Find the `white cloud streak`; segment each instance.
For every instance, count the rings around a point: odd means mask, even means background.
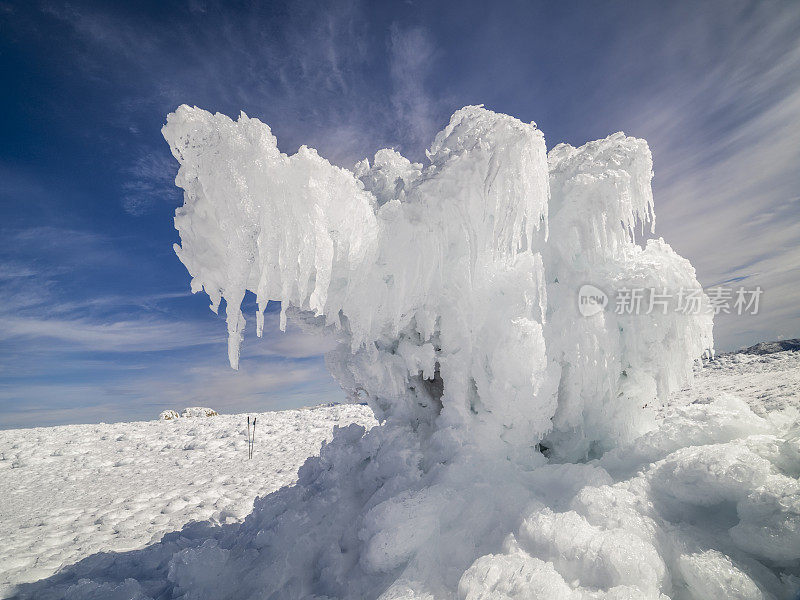
[[[213,335],[209,328],[177,322],[142,319],[104,323],[95,323],[86,318],[65,319],[47,318],[19,318],[4,316],[0,318],[0,341],[10,341],[22,346],[31,344],[37,341],[50,344],[58,342],[63,344],[64,349],[75,350],[89,350],[99,352],[152,352],[177,349],[209,344],[222,341],[223,336]]]

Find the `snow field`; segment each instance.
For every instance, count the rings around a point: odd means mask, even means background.
[[[372,458],[362,456],[363,447],[377,440],[354,425],[340,430],[335,439],[301,469],[299,484],[258,499],[251,513],[251,499],[297,479],[287,463],[300,464],[300,446],[314,453],[313,430],[350,422],[372,423],[365,406],[347,406],[257,415],[281,434],[257,448],[252,470],[240,463],[245,443],[244,414],[185,422],[177,444],[166,441],[171,423],[142,423],[52,428],[56,431],[84,430],[86,455],[100,457],[113,431],[139,431],[139,448],[155,449],[156,462],[137,483],[153,496],[140,511],[141,546],[190,520],[207,518],[209,507],[191,503],[160,527],[152,522],[171,501],[197,494],[197,488],[214,490],[222,503],[233,497],[229,528],[186,529],[140,551],[68,568],[60,578],[21,589],[20,598],[102,598],[106,599],[187,598],[295,598],[321,596],[320,572],[343,572],[338,597],[595,600],[600,599],[793,599],[800,589],[800,428],[798,424],[800,352],[759,357],[722,356],[697,372],[697,393],[678,391],[660,414],[655,430],[586,464],[544,464],[526,473],[476,457],[440,471],[436,482],[395,495],[365,481],[396,481],[388,487],[401,488],[420,455],[397,449],[409,439],[398,435],[383,451],[402,458],[405,469],[375,459],[382,449],[372,445]],[[75,520],[43,520],[44,507],[60,504],[59,491],[38,478],[29,491],[42,499],[41,505],[27,508],[27,521],[43,521],[37,536],[63,541],[62,551],[77,560],[103,548],[124,549],[122,537],[94,530],[97,541],[69,548],[76,534]],[[183,445],[197,443],[201,426],[217,432],[232,429],[239,440],[236,451],[217,458],[187,461]],[[25,529],[15,535],[16,514],[3,513],[4,563],[31,542]],[[0,433],[4,451],[13,432],[18,454],[31,456],[36,437],[47,438],[45,429]],[[72,512],[99,515],[109,508],[87,492]],[[95,461],[61,463],[63,481],[75,477],[83,464],[88,476],[100,470]],[[11,574],[20,582],[30,578],[24,569]],[[375,498],[361,498],[362,488],[371,486]],[[115,467],[132,478],[136,466]],[[173,468],[176,462],[187,466],[187,474]],[[770,381],[770,394],[757,386]],[[312,493],[323,485],[329,495]],[[199,480],[185,475],[202,470]]]
[[[310,409],[258,413],[254,458],[248,462],[246,415],[224,415],[164,421],[82,425],[0,431],[0,593],[9,591],[10,584],[47,578],[59,568],[101,551],[128,551],[158,541],[164,533],[179,529],[192,519],[228,523],[243,519],[252,509],[254,498],[295,482],[298,469],[309,455],[317,453],[323,440],[330,438],[334,426],[358,422],[368,427],[375,423],[370,410],[357,404]]]
[[[698,398],[711,398],[724,392],[732,394],[746,401],[753,412],[762,417],[771,412],[780,411],[793,406],[798,407],[798,395],[800,388],[800,369],[797,362],[798,352],[786,351],[762,355],[739,353],[721,354],[712,361],[706,363],[702,369],[703,376],[695,379],[692,387],[680,391],[673,396],[673,403],[690,402]]]

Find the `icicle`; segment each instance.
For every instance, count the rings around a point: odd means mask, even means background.
[[[263,336],[264,318],[264,314],[266,306],[259,304],[256,313],[256,331],[257,337],[261,338]]]

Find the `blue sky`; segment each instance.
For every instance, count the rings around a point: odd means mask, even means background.
[[[477,103],[539,124],[550,147],[562,141],[578,145],[620,130],[649,140],[655,161],[656,232],[693,263],[704,286],[733,279],[764,288],[759,316],[719,318],[715,330],[718,349],[731,349],[760,341],[800,335],[800,2],[320,2],[253,3],[188,1],[169,3],[0,2],[1,129],[0,162],[0,427],[155,418],[162,409],[201,404],[227,412],[281,408],[342,399],[319,354],[326,344],[293,330],[279,336],[273,306],[264,340],[248,336],[239,373],[228,369],[224,320],[209,312],[206,296],[189,294],[189,276],[172,252],[172,215],[182,198],[172,183],[177,168],[160,133],[166,114],[184,102],[235,116],[242,110],[269,123],[286,153],[306,143],[337,164],[347,166],[383,147],[394,147],[417,161],[454,109]]]

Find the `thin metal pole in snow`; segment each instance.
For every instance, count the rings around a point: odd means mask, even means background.
[[[254,416],[253,421],[252,441],[251,446],[251,459],[254,450],[255,436],[256,420],[258,420]]]
[[[247,424],[248,444],[248,459],[250,459],[251,452],[250,451],[251,444],[250,427],[250,418],[248,414],[247,420]]]

